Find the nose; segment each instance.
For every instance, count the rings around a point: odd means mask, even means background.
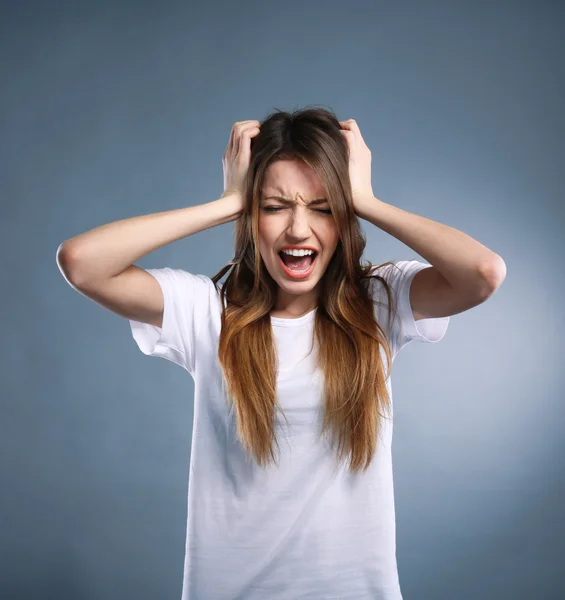
[[[289,219],[290,219],[287,230],[289,238],[297,240],[307,239],[310,235],[311,229],[309,220],[308,209],[303,207],[295,207],[294,210],[288,211],[290,215]]]

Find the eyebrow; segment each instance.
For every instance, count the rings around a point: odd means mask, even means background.
[[[280,196],[272,195],[267,197],[262,198],[263,201],[270,200],[277,200],[285,204],[293,204],[295,201]],[[315,199],[309,202],[308,205],[318,205],[323,204],[328,202],[326,198],[318,198],[320,199]]]

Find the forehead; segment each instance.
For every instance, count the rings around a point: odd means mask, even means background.
[[[299,160],[278,160],[270,165],[266,171],[262,189],[263,196],[268,193],[278,194],[284,197],[293,198],[296,194],[307,196],[317,196],[324,193],[324,187],[318,175],[305,163]]]

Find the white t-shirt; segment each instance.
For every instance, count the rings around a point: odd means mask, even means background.
[[[392,420],[386,418],[372,463],[365,473],[350,474],[345,463],[338,468],[333,450],[318,438],[322,382],[311,347],[315,310],[297,319],[271,318],[280,365],[277,380],[277,394],[289,424],[279,412],[276,431],[280,449],[274,446],[278,464],[260,468],[245,453],[236,435],[235,411],[230,411],[217,356],[220,329],[221,299],[210,278],[177,269],[147,269],[160,283],[165,298],[162,328],[130,320],[133,337],[143,354],[165,358],[188,370],[195,382],[193,431],[188,492],[188,512],[182,600],[402,600],[397,571],[393,479],[391,455]],[[398,296],[398,309],[391,332],[387,329],[387,296],[381,283],[372,280],[376,315],[391,340],[393,357],[411,341],[438,342],[448,329],[449,317],[414,320],[408,294],[413,275],[430,264],[414,261],[395,261],[400,270],[387,266],[379,270]],[[390,377],[387,384],[391,399]]]

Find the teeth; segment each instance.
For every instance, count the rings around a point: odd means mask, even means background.
[[[281,251],[283,252],[283,253],[295,256],[300,256],[311,255],[315,253],[311,250],[302,250],[286,249]]]

